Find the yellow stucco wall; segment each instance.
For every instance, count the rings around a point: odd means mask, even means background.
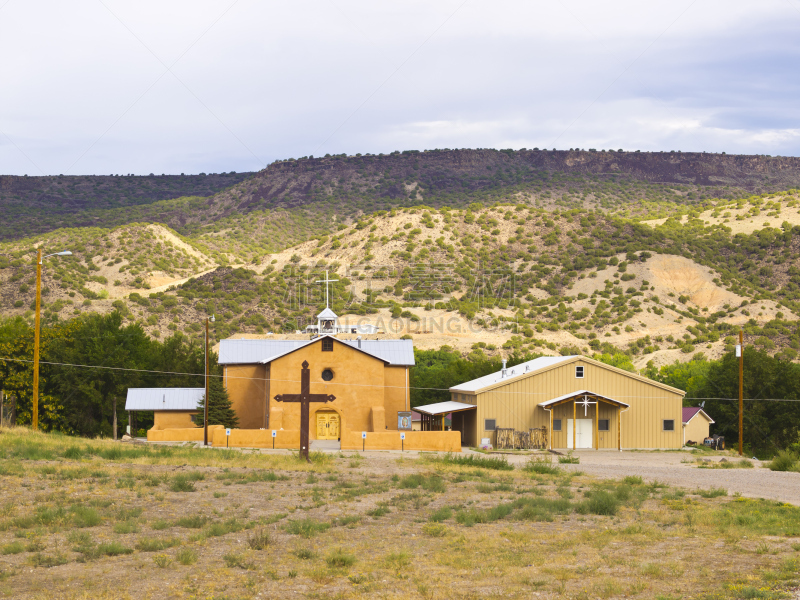
[[[410,410],[410,400],[408,395],[409,391],[407,385],[408,367],[387,366],[385,370],[385,424],[389,430],[397,430],[398,422],[397,413]]]
[[[702,414],[698,412],[684,427],[684,443],[690,441],[696,442],[702,446],[704,438],[709,437],[710,424],[707,418]]]
[[[226,440],[226,430],[223,428],[215,432],[212,442],[213,447],[227,447],[273,448],[273,441],[271,430],[246,429],[232,429],[230,438]],[[299,430],[290,431],[284,430],[278,430],[275,440],[275,448],[288,449],[295,449],[299,448],[300,438],[300,434]]]
[[[550,430],[549,413],[538,406],[541,402],[583,389],[629,404],[630,408],[621,414],[621,448],[679,448],[683,443],[682,420],[682,394],[665,386],[582,357],[492,388],[474,395],[477,405],[477,439],[488,437],[496,444],[495,434],[484,430],[486,419],[496,419],[497,427],[524,430],[545,426]],[[600,448],[617,448],[618,409],[607,404],[600,404],[600,419],[609,418],[611,430],[599,434]],[[552,448],[566,448],[568,419],[572,419],[573,407],[571,403],[555,407],[553,417],[562,419],[562,432],[552,432]],[[577,407],[578,418],[596,419],[595,406],[591,405],[585,417],[583,407]],[[674,420],[675,431],[663,431],[663,419]],[[584,366],[584,378],[575,378],[575,366]],[[458,393],[457,401],[468,401],[469,395]]]
[[[341,444],[342,449],[355,450],[361,450],[363,445],[364,450],[401,450],[401,446],[406,450],[453,452],[461,452],[461,434],[457,431],[431,432],[427,431],[406,431],[406,438],[403,444],[401,440],[399,431],[368,432],[366,440],[362,440],[362,431],[348,431],[343,432]]]
[[[269,426],[266,418],[268,385],[267,376],[267,367],[263,365],[227,365],[224,369],[224,382],[233,408],[238,416],[240,429],[259,429]]]
[[[172,428],[160,430],[154,429],[150,429],[147,433],[147,440],[157,442],[166,442],[203,441],[204,437],[204,429],[201,427],[197,428]],[[209,443],[214,438],[212,437],[221,431],[224,437],[225,428],[220,425],[211,425],[209,428]]]
[[[192,415],[198,414],[197,412],[177,411],[154,411],[154,424],[153,429],[157,430],[168,429],[194,428],[196,425],[191,419]]]
[[[365,445],[365,450],[409,450],[455,452],[461,452],[461,440],[460,433],[451,431],[441,432],[406,432],[405,445],[401,440],[399,431],[384,431],[382,432],[368,432]],[[214,431],[213,447],[234,447],[273,448],[273,439],[270,430],[249,430],[233,429],[229,438],[226,441],[225,428],[220,428]],[[300,430],[278,430],[275,440],[275,449],[298,449],[300,441]],[[362,450],[361,430],[356,432],[347,430],[342,433],[341,449]]]

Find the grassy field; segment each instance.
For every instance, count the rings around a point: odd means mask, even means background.
[[[721,488],[700,494],[630,478],[607,482],[564,470],[544,456],[516,469],[497,456],[476,456],[464,462],[457,457],[426,455],[417,460],[392,455],[366,459],[355,453],[314,456],[311,465],[292,456],[234,451],[142,446],[41,434],[19,429],[0,429],[0,597],[11,598],[393,598],[794,598],[800,581],[800,507],[730,496]]]

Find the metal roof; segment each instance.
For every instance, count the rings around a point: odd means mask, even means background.
[[[561,356],[557,357],[541,357],[507,368],[504,377],[502,370],[449,388],[451,392],[477,392],[496,383],[511,381],[541,369],[555,365],[575,358],[575,356]]]
[[[219,364],[256,364],[267,358],[280,356],[292,350],[308,344],[309,340],[280,340],[266,339],[260,340],[238,339],[225,339],[220,342],[219,356],[218,360]]]
[[[702,413],[708,420],[710,424],[715,423],[705,411],[700,407],[682,407],[682,420],[683,424],[686,424],[699,413]]]
[[[393,365],[412,366],[415,364],[414,352],[412,340],[361,340],[361,344],[360,349]],[[358,348],[358,340],[337,340],[353,347]]]
[[[128,388],[125,411],[140,411],[163,410],[185,411],[196,410],[205,393],[204,388]]]
[[[433,415],[447,414],[453,412],[458,412],[477,408],[477,405],[468,404],[452,401],[444,402],[421,406],[414,407],[414,411],[424,414]]]
[[[305,346],[315,343],[328,336],[322,336],[311,340],[258,340],[242,339],[232,340],[228,339],[220,341],[219,364],[265,364]],[[358,340],[339,339],[334,337],[336,341],[352,347],[386,362],[392,365],[414,366],[413,340],[361,340],[360,348]]]
[[[602,398],[608,401],[623,406],[628,407],[630,406],[626,403],[586,390],[579,390],[540,403],[539,406],[543,407],[558,403],[558,402],[585,395]]]

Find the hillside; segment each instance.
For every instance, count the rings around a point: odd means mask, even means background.
[[[202,174],[196,175],[163,175],[135,176],[131,175],[89,176],[53,176],[39,177],[17,176],[0,176],[0,240],[8,240],[51,231],[59,228],[97,226],[108,227],[137,221],[158,220],[158,208],[152,205],[165,200],[186,197],[207,197],[250,177],[251,173]]]
[[[364,214],[417,205],[462,208],[477,201],[487,205],[497,202],[523,203],[549,210],[584,208],[633,219],[658,219],[688,212],[718,198],[732,200],[800,186],[800,160],[796,158],[671,152],[508,150],[447,150],[407,151],[383,155],[307,157],[274,162],[259,173],[166,176],[0,177],[0,239],[13,240],[65,228],[97,226],[107,228],[133,223],[162,223],[201,246],[221,264],[259,262],[264,256],[316,236],[330,234]]]
[[[48,249],[71,248],[74,258],[48,259],[44,271],[44,313],[46,322],[92,311],[120,310],[128,320],[140,321],[152,335],[163,336],[177,330],[196,336],[207,314],[217,314],[214,336],[292,334],[305,326],[324,304],[323,287],[315,283],[328,269],[338,282],[332,286],[333,308],[341,315],[380,324],[388,336],[412,335],[420,349],[449,344],[465,353],[479,351],[491,354],[516,349],[545,352],[628,352],[638,367],[688,359],[700,351],[713,358],[731,346],[735,332],[744,325],[750,343],[792,359],[800,345],[797,317],[800,312],[800,218],[796,191],[674,205],[669,219],[643,222],[604,210],[536,206],[536,201],[452,209],[418,206],[365,215],[332,233],[271,254],[260,251],[257,262],[239,262],[235,253],[223,254],[208,243],[212,232],[187,237],[163,225],[134,223],[110,229],[88,228],[54,231],[47,235],[3,244],[0,261],[0,299],[3,315],[31,315],[34,276],[32,247],[43,242]],[[229,242],[234,231],[243,244],[266,245],[276,230],[256,229],[244,233],[235,222],[220,220],[218,237]],[[749,223],[752,228],[734,233],[728,225]]]

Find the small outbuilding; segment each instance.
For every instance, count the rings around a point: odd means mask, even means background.
[[[693,442],[702,445],[705,438],[709,437],[710,424],[715,423],[701,407],[685,407],[682,409],[683,441],[684,446],[689,442]]]
[[[678,425],[682,416],[683,391],[636,374],[581,356],[542,357],[451,387],[451,401],[462,407],[453,417],[453,429],[462,432],[462,444],[475,447],[482,438],[489,438],[497,448],[497,430],[504,430],[504,437],[516,432],[523,434],[518,438],[544,440],[546,447],[565,449],[681,448],[684,438]],[[427,407],[414,407],[423,413]]]
[[[199,411],[199,405],[205,393],[204,388],[128,388],[125,410],[131,412],[154,411],[154,423],[153,430],[193,428],[203,424],[196,422]]]

